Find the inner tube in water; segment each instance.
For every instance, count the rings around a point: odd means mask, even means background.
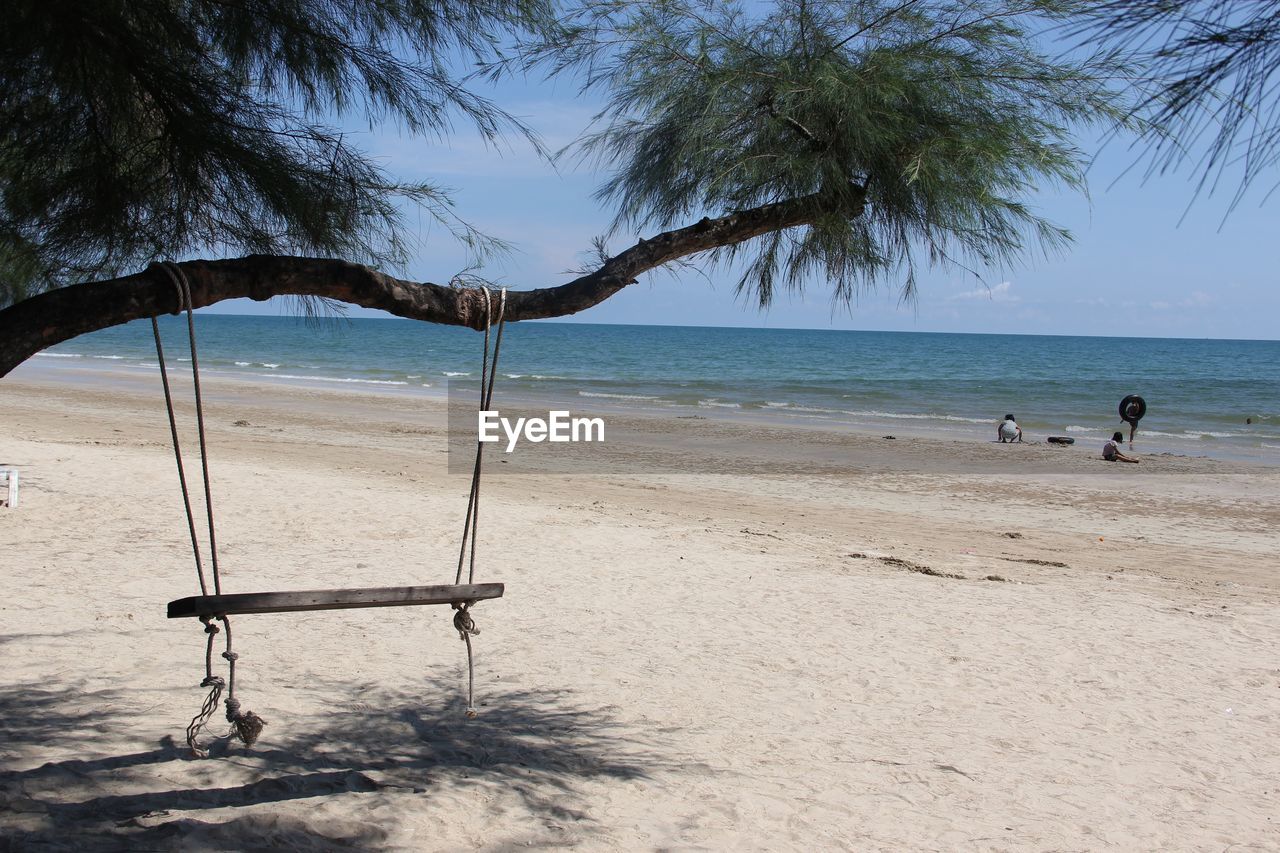
[[[1073,437],[1061,436],[1049,436],[1046,440],[1050,443],[1064,445],[1071,445],[1075,443],[1075,439]]]
[[[1131,424],[1135,424],[1145,415],[1146,409],[1146,403],[1142,397],[1135,395],[1130,395],[1121,400],[1118,409],[1121,420]]]

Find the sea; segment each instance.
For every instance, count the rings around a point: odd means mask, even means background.
[[[1121,424],[1117,405],[1128,394],[1143,396],[1148,410],[1139,427],[1135,450],[1254,460],[1280,465],[1280,341],[1039,336],[528,322],[508,325],[502,345],[496,399],[552,400],[586,410],[645,410],[676,415],[752,419],[891,434],[994,439],[996,422],[1012,413],[1029,441],[1063,435],[1098,448]],[[454,382],[474,381],[480,374],[482,336],[469,330],[397,319],[242,316],[197,313],[198,353],[202,374],[311,386],[359,388],[382,393],[444,395]],[[132,372],[158,369],[149,320],[143,320],[82,336],[36,355],[37,363],[111,367]],[[161,319],[168,359],[189,360],[184,317]]]

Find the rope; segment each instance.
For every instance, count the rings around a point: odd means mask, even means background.
[[[474,663],[471,636],[481,633],[469,612],[472,602],[464,602],[455,606],[453,622],[455,628],[466,645],[467,656],[468,676],[467,706],[465,710],[465,716],[473,720],[478,713],[474,705]]]
[[[198,736],[216,709],[225,685],[223,678],[214,675],[212,669],[212,656],[215,635],[219,632],[219,628],[211,622],[209,616],[201,616],[200,620],[207,636],[205,662],[205,678],[201,683],[201,687],[211,687],[210,691],[203,704],[200,711],[191,721],[186,730],[186,737],[188,746],[195,757],[206,758],[209,752],[198,744]]]
[[[476,556],[476,546],[479,510],[479,495],[482,470],[484,443],[477,440],[476,454],[457,570],[454,584],[460,584],[463,566],[467,563],[468,545],[470,546],[468,583],[474,583]],[[491,406],[503,331],[505,326],[506,289],[502,288],[500,296],[496,335],[491,364],[489,358],[489,349],[492,307],[488,289],[481,289],[485,299],[485,311],[484,348],[480,386],[481,390],[479,411],[487,411]]]
[[[221,656],[228,661],[228,671],[226,707],[226,719],[233,727],[231,734],[239,737],[246,746],[253,747],[267,722],[251,711],[241,712],[241,704],[235,695],[235,686],[236,664],[240,656],[233,651],[231,628],[228,618],[223,614],[216,617],[222,622],[226,632],[226,648]]]
[[[154,315],[151,321],[164,393],[175,457],[182,495],[201,593],[204,597],[209,595],[199,545],[177,428],[165,357],[157,319]],[[189,303],[188,292],[174,279],[178,294],[178,307],[175,313],[180,313]]]
[[[500,295],[497,329],[492,359],[488,370],[487,387],[483,394],[480,406],[481,410],[487,410],[491,408],[499,355],[505,322],[506,289],[503,288]],[[477,441],[477,451],[475,469],[473,474],[474,512],[471,534],[471,548],[468,583],[474,583],[476,556],[476,543],[479,513],[480,482],[483,450],[483,443]],[[482,383],[486,380],[482,370]],[[488,317],[485,322],[488,326]]]
[[[478,481],[481,468],[482,454],[479,441],[477,441],[477,453],[473,468],[473,473],[462,535],[457,571],[455,577],[455,585],[460,584],[475,507],[478,495]],[[480,382],[480,410],[484,410],[486,379],[488,368],[491,305],[489,292],[486,288],[481,290],[484,297],[485,311],[484,346],[482,360],[482,374]]]
[[[192,362],[192,371],[198,434],[210,545],[210,558],[215,594],[221,595],[221,587],[216,542],[215,524],[211,493],[205,426],[193,310],[189,281],[184,272],[177,264],[167,262],[160,265],[183,295],[186,308],[188,332]]]
[[[206,634],[205,673],[201,686],[211,688],[199,711],[187,727],[187,743],[195,757],[208,757],[208,751],[199,745],[198,736],[213,714],[225,688],[226,719],[234,726],[232,732],[248,746],[255,744],[266,722],[252,711],[241,712],[241,704],[235,696],[235,668],[238,655],[233,649],[231,624],[224,614],[213,617],[222,623],[226,641],[222,657],[229,663],[227,680],[213,674],[213,639],[220,630],[207,614],[200,617]],[[192,373],[203,485],[209,538],[209,551],[214,594],[221,595],[222,589],[217,552],[215,519],[212,499],[202,394],[190,283],[181,267],[171,261],[156,265],[163,270],[177,291],[178,305],[175,314],[186,312],[192,364]],[[177,428],[175,411],[157,318],[152,316],[152,324],[178,473],[201,593],[205,598],[209,595]]]
[[[201,616],[200,621],[204,624],[207,637],[205,662],[206,675],[200,686],[211,688],[199,712],[187,727],[187,743],[194,756],[201,758],[208,757],[208,750],[199,745],[198,736],[216,710],[224,689],[226,690],[225,717],[232,726],[229,736],[237,736],[248,746],[252,746],[257,740],[267,722],[251,711],[241,712],[241,703],[235,696],[236,662],[240,656],[233,650],[230,622],[224,614],[215,617]],[[215,637],[221,629],[211,621],[212,617],[223,623],[226,635],[225,651],[221,655],[228,663],[228,676],[226,680],[213,674],[212,667],[213,648]]]
[[[217,551],[214,512],[212,502],[205,427],[194,321],[194,315],[189,282],[183,270],[178,265],[166,262],[159,264],[179,293],[179,312],[186,311],[192,364],[192,370],[204,495],[210,544],[210,561],[215,595],[221,595],[221,582]],[[157,347],[157,355],[162,377],[179,473],[202,593],[208,595],[206,583],[196,535],[180,447],[177,438],[176,423],[164,356],[156,317],[152,317],[153,332]]]
[[[455,581],[460,584],[464,565],[468,565],[468,584],[475,583],[476,550],[484,443],[477,440],[476,453]],[[483,287],[485,311],[484,344],[480,390],[479,411],[486,411],[491,407],[503,332],[505,325],[506,288],[501,289],[497,318],[497,330],[490,360],[490,338],[492,322],[492,302],[489,290]],[[454,603],[453,625],[466,645],[467,653],[468,681],[466,716],[471,719],[478,715],[474,704],[474,661],[471,637],[480,633],[469,611],[472,601]]]

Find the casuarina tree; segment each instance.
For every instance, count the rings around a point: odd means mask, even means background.
[[[505,130],[500,111],[453,82],[443,57],[446,46],[467,51],[492,75],[536,71],[571,77],[605,106],[568,156],[596,158],[608,175],[599,195],[615,206],[614,231],[652,235],[613,251],[603,236],[594,261],[569,281],[510,292],[507,320],[564,316],[596,305],[656,268],[688,260],[733,264],[743,288],[765,305],[780,291],[828,281],[839,300],[886,281],[912,289],[921,266],[996,267],[1063,246],[1070,236],[1037,214],[1028,200],[1046,185],[1082,188],[1082,155],[1072,140],[1077,129],[1121,121],[1128,114],[1112,57],[1046,51],[1042,34],[1079,13],[1082,4],[1052,0],[695,2],[581,2],[546,20],[532,4],[460,4],[456,21],[448,3],[316,3],[331,16],[311,47],[293,36],[316,26],[305,15],[254,25],[252,11],[275,9],[274,3],[154,2],[199,13],[198,29],[157,25],[129,44],[139,57],[113,71],[117,84],[72,108],[53,89],[45,120],[37,109],[3,133],[4,230],[6,275],[29,269],[49,290],[0,310],[0,376],[45,346],[94,329],[174,310],[177,298],[166,276],[151,269],[66,286],[80,277],[215,246],[254,252],[244,257],[184,261],[196,308],[230,298],[294,294],[327,297],[433,322],[478,327],[484,323],[483,297],[475,288],[399,280],[383,270],[395,254],[396,195],[424,202],[445,219],[451,214],[431,188],[397,183],[344,146],[341,136],[304,120],[328,105],[364,109],[372,121],[396,118],[418,129],[440,128],[450,109],[463,111],[487,133]],[[38,102],[37,88],[65,73],[60,52],[27,50],[28,72],[5,58],[6,90]],[[70,142],[43,155],[25,145],[75,121],[88,130],[119,114],[130,132],[92,145]],[[169,89],[196,84],[205,73],[240,84],[234,99],[193,107]],[[129,31],[143,2],[95,5],[106,23],[84,24],[73,32]],[[209,158],[185,160],[190,135],[213,141]],[[64,194],[50,194],[16,162],[19,153]],[[104,227],[105,210],[128,211],[130,228]],[[482,247],[483,239],[461,225],[459,234]],[[52,23],[31,38],[55,39]],[[185,53],[164,40],[189,41]],[[95,164],[114,180],[98,182]]]
[[[1275,86],[1280,79],[1280,3],[1255,0],[1108,0],[1089,5],[1068,28],[1077,41],[1115,46],[1135,74],[1131,81],[1139,96],[1135,98],[1133,118],[1139,119],[1150,175],[1189,166],[1197,181],[1196,192],[1213,192],[1225,178],[1234,188],[1230,204],[1233,208],[1254,183],[1276,176],[1280,158],[1280,115]]]

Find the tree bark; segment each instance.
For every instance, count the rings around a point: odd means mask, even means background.
[[[193,307],[200,308],[226,299],[246,297],[260,301],[279,295],[319,296],[386,311],[402,317],[478,329],[484,327],[484,304],[479,289],[403,281],[362,265],[339,260],[267,255],[255,255],[229,260],[194,260],[179,264],[189,280]],[[806,225],[833,211],[825,195],[820,193],[697,222],[641,242],[604,261],[599,268],[563,285],[507,293],[506,320],[511,321],[567,316],[594,306],[635,282],[638,276],[674,260],[708,250],[733,245],[770,232]],[[142,272],[118,278],[63,287],[32,297],[0,311],[0,378],[40,350],[82,334],[138,319],[178,311],[180,298],[165,272],[151,267]],[[861,209],[843,213],[859,216]]]

